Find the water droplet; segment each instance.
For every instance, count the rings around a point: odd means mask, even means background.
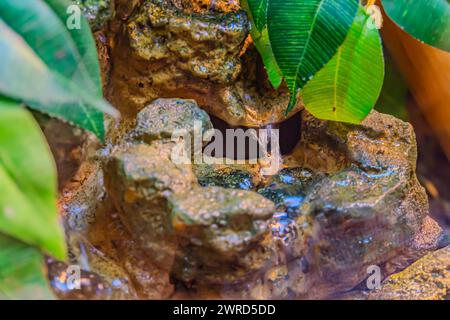
[[[370,244],[373,240],[372,236],[368,236],[364,237],[358,241],[359,244],[364,245]]]

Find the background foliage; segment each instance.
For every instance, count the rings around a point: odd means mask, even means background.
[[[384,8],[389,17],[393,20],[404,30],[419,40],[428,44],[450,52],[450,0],[382,0]]]

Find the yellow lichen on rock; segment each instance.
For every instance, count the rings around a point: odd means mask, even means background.
[[[375,291],[369,295],[369,299],[380,300],[448,300],[450,297],[450,246],[449,246],[425,256],[400,273],[393,275],[387,279],[381,289]]]
[[[202,13],[210,11],[228,12],[232,12],[236,11],[240,9],[240,0],[172,0],[172,3],[178,7],[194,12],[198,13]]]

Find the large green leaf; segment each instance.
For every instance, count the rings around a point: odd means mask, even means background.
[[[94,84],[93,89],[100,97],[102,94],[102,83],[97,51],[95,41],[90,30],[90,25],[86,19],[80,19],[80,29],[67,29],[71,36],[77,48],[82,63]],[[74,4],[74,1],[64,0],[44,0],[54,11],[58,16],[62,23],[65,25],[68,17],[67,10],[70,4]]]
[[[450,4],[449,0],[382,0],[383,5],[388,16],[403,29],[419,40],[431,45],[450,52]]]
[[[45,64],[37,57],[29,46],[24,42],[22,38],[8,27],[0,17],[0,58],[2,62],[0,65],[0,92],[18,99],[22,98],[27,101],[40,101],[48,104],[53,103],[72,102],[76,102],[77,98],[70,94],[67,81],[59,83],[57,74],[52,74]],[[37,80],[42,78],[42,82]]]
[[[50,289],[47,280],[43,257],[38,250],[10,237],[0,234],[0,300],[8,299],[21,300],[44,300],[54,299],[54,295]]]
[[[47,0],[48,4],[42,0],[1,0],[0,5],[0,58],[3,62],[0,66],[0,93],[16,99],[22,100],[34,108],[54,116],[62,118],[93,132],[102,139],[104,135],[103,118],[103,111],[116,114],[115,110],[101,98],[101,89],[95,45],[86,21],[82,19],[82,29],[69,31],[64,23],[65,19],[62,5],[67,2],[60,2],[52,0]],[[54,7],[60,16],[51,9]]]
[[[40,248],[59,259],[64,259],[66,255],[64,236],[62,229],[59,224],[56,204],[57,192],[57,181],[55,165],[44,137],[38,125],[32,116],[27,110],[16,103],[5,100],[0,97],[0,184],[1,188],[0,197],[0,231],[8,235]]]
[[[283,78],[281,71],[278,66],[273,53],[268,34],[266,11],[261,11],[261,7],[257,7],[256,9],[252,9],[251,6],[262,5],[266,8],[268,0],[244,0],[240,3],[246,10],[252,22],[251,35],[254,43],[263,60],[267,72],[268,78],[274,88],[277,89],[281,85]],[[256,21],[253,16],[252,12],[254,12],[257,19]]]
[[[339,1],[335,0],[268,0],[267,17],[268,33],[274,55],[289,88],[291,93],[291,100],[288,108],[289,112],[296,103],[297,93],[333,56],[344,40],[356,14],[358,6],[358,0]]]
[[[253,19],[253,23],[256,28],[259,32],[262,32],[267,26],[267,12],[268,4],[269,0],[244,0],[243,3],[247,11],[251,13]]]
[[[302,97],[306,107],[316,118],[353,123],[359,123],[367,116],[374,106],[379,96],[384,81],[384,62],[381,41],[378,30],[368,23],[370,18],[361,7],[345,41],[332,59],[305,87],[302,93]]]

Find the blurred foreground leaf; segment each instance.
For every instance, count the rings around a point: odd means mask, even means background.
[[[58,222],[58,216],[56,204],[57,192],[57,181],[55,165],[48,146],[40,129],[30,112],[16,103],[0,98],[0,231],[31,245],[38,247],[59,259],[65,259],[66,251],[63,231]]]
[[[48,300],[55,298],[49,287],[44,266],[44,259],[41,253],[36,249],[28,245],[4,235],[0,233],[0,300],[9,299],[35,300],[42,299]]]
[[[103,111],[114,115],[118,113],[102,98],[100,74],[95,45],[89,26],[84,17],[80,16],[80,28],[69,30],[65,23],[69,17],[66,11],[70,3],[65,0],[1,0],[0,5],[0,78],[0,93],[6,96],[23,101],[31,107],[55,117],[61,118],[96,134],[100,139],[104,139]]]

